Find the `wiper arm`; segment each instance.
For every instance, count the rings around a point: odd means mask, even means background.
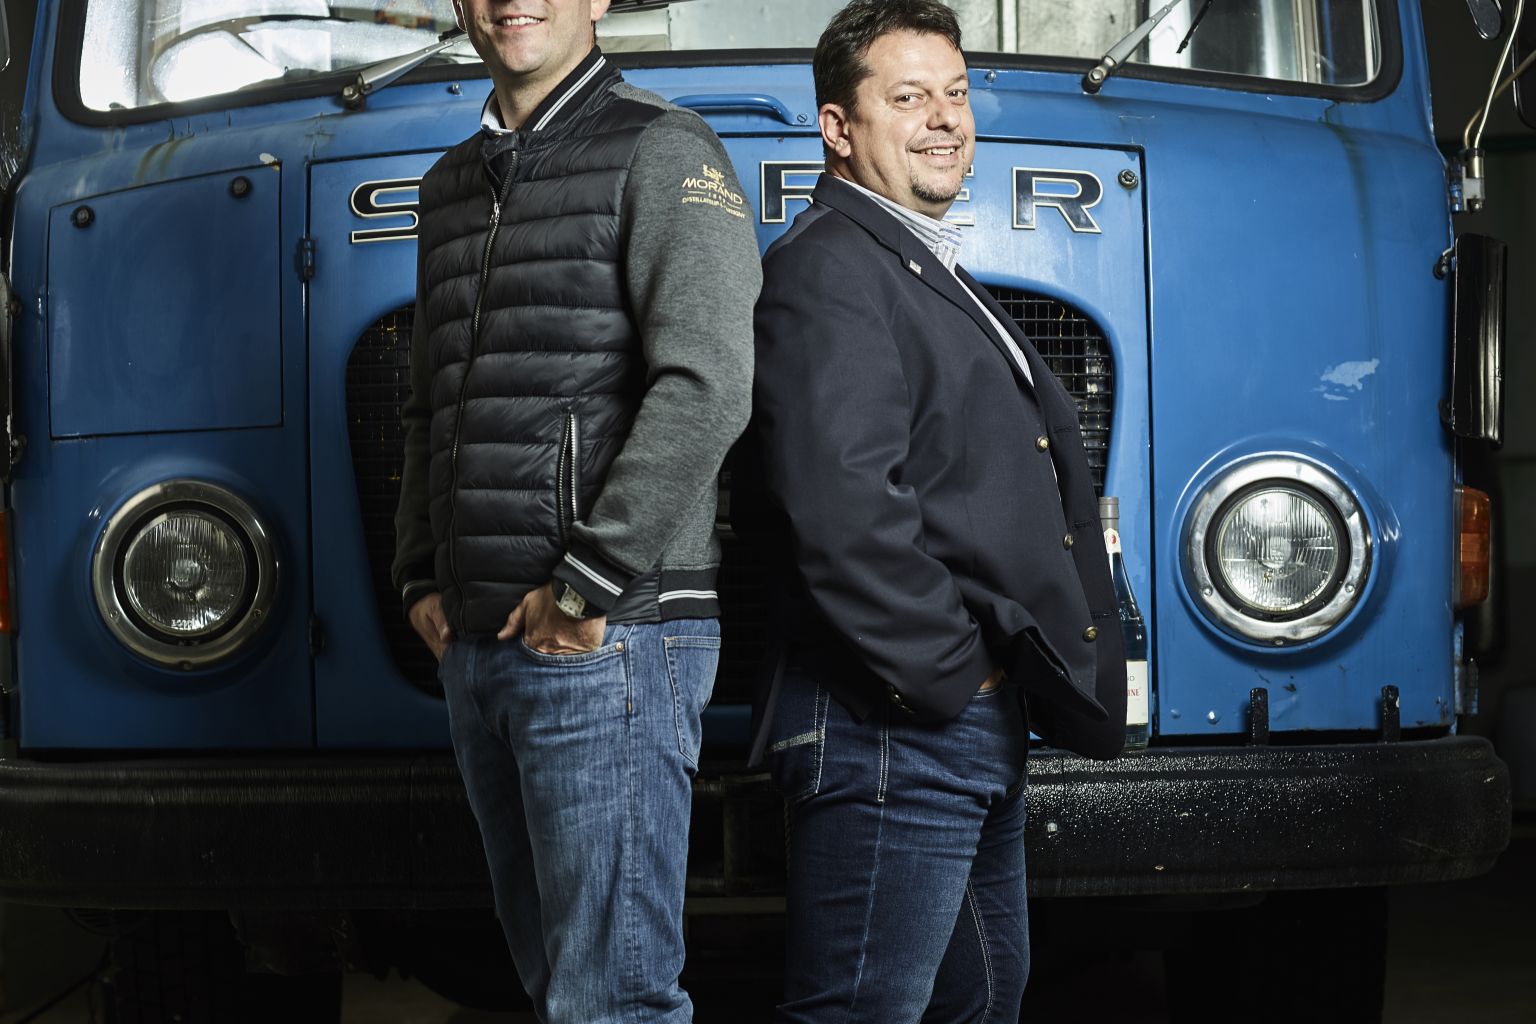
[[[1082,81],[1082,89],[1089,94],[1097,94],[1108,77],[1122,64],[1173,9],[1183,4],[1186,0],[1170,0],[1163,7],[1114,44],[1096,66],[1085,75]],[[1199,22],[1197,17],[1195,24],[1191,26],[1190,35]]]
[[[341,100],[350,109],[359,109],[369,95],[387,86],[422,63],[458,42],[465,34],[463,29],[455,27],[439,36],[438,42],[413,52],[385,59],[360,68],[354,77],[341,91]]]
[[[673,3],[684,2],[684,0],[613,0],[610,6],[610,13],[628,13],[665,8]]]

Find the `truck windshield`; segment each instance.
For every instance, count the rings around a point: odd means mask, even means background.
[[[343,6],[320,0],[87,0],[80,65],[80,95],[85,107],[101,112],[201,99],[354,68],[427,46],[455,24],[450,0],[350,0]],[[1213,0],[1185,49],[1178,50],[1205,0],[1190,0],[1167,17],[1132,58],[1144,66],[1329,86],[1363,86],[1377,75],[1381,46],[1374,0]],[[617,0],[598,32],[608,52],[738,50],[742,60],[775,60],[763,51],[810,49],[828,20],[847,0],[673,0]],[[1097,58],[1148,14],[1149,0],[947,0],[959,15],[972,63],[984,63],[987,56]],[[477,62],[466,42],[435,56],[434,62]]]

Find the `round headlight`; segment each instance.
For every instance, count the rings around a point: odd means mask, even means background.
[[[157,484],[133,496],[108,521],[93,555],[93,586],[97,602],[111,633],[137,654],[159,664],[184,669],[198,668],[229,656],[249,642],[269,613],[278,570],[265,528],[248,505],[226,489],[202,482],[181,480]]]
[[[230,624],[248,598],[248,550],[235,528],[210,512],[192,507],[163,513],[155,517],[128,541],[123,556],[123,585],[131,610],[151,628],[173,638],[209,636]]]
[[[1361,595],[1370,560],[1369,538],[1358,502],[1341,481],[1310,463],[1274,456],[1244,464],[1218,478],[1203,493],[1191,513],[1184,552],[1186,567],[1197,600],[1220,627],[1241,637],[1281,646],[1313,639],[1336,626]]]
[[[1347,561],[1348,542],[1334,510],[1320,497],[1300,487],[1266,484],[1232,498],[1216,513],[1208,557],[1216,582],[1237,604],[1252,609],[1256,614],[1280,618],[1295,617],[1333,594]]]

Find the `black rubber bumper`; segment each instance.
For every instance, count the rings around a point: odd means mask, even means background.
[[[476,829],[451,757],[426,756],[157,761],[84,764],[0,761],[0,899],[89,907],[443,907],[489,905],[489,888]],[[1038,896],[1204,893],[1450,880],[1486,872],[1510,838],[1510,788],[1507,770],[1482,739],[1454,737],[1428,741],[1303,747],[1161,749],[1100,763],[1044,751],[1031,754],[1029,791],[1029,889]],[[772,799],[759,775],[701,781],[695,832],[724,831],[723,839],[696,834],[694,850],[723,845],[726,862],[754,862],[753,886],[761,892],[764,863],[782,860],[782,840],[740,825],[733,803],[759,808],[745,817],[761,824]],[[712,892],[731,892],[725,878]]]

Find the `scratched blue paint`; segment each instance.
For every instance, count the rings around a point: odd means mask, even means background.
[[[1239,734],[1250,687],[1268,686],[1275,730],[1373,730],[1380,686],[1400,688],[1403,724],[1449,724],[1453,677],[1451,448],[1435,411],[1446,390],[1447,290],[1430,271],[1450,237],[1442,164],[1431,137],[1421,28],[1414,0],[1402,0],[1403,75],[1391,95],[1360,104],[1115,77],[1097,98],[1082,95],[1076,74],[976,68],[971,81],[981,143],[963,211],[974,215],[962,261],[987,282],[1048,292],[1084,310],[1108,330],[1116,357],[1118,404],[1107,491],[1121,495],[1127,566],[1152,625],[1156,727],[1161,736]],[[343,415],[343,372],[352,343],[376,317],[411,301],[414,243],[351,244],[351,231],[391,223],[354,217],[346,200],[358,182],[419,175],[440,152],[473,131],[488,82],[396,84],[354,114],[323,97],[103,128],[69,122],[52,104],[53,4],[44,4],[25,117],[34,141],[14,206],[10,272],[22,309],[17,322],[16,414],[30,444],[12,490],[23,744],[29,748],[432,747],[447,742],[441,705],[409,688],[390,665],[370,593]],[[49,220],[85,201],[131,203],[137,194],[264,167],[277,194],[270,258],[276,301],[259,342],[276,355],[272,380],[251,371],[252,352],[220,350],[198,378],[206,422],[188,422],[190,405],[120,413],[132,431],[102,438],[51,437],[50,403],[94,414],[48,374],[95,343],[50,301]],[[89,599],[86,560],[104,514],[145,482],[176,475],[202,475],[236,486],[271,519],[284,560],[280,605],[257,651],[192,678],[139,666],[110,640]],[[1227,464],[1264,452],[1292,452],[1327,467],[1356,491],[1372,533],[1374,569],[1361,601],[1340,630],[1294,650],[1261,649],[1213,629],[1190,598],[1179,558],[1185,516],[1200,488]],[[805,128],[787,126],[776,113],[712,111],[754,208],[761,209],[763,162],[819,160],[810,75],[804,66],[632,70],[630,80],[667,96],[728,93],[772,96]],[[1098,234],[1074,232],[1047,206],[1032,231],[1013,227],[1011,170],[1023,166],[1092,171],[1103,183]],[[253,255],[203,217],[171,218],[156,263],[175,257],[237,265]],[[227,294],[182,295],[184,322],[204,324],[226,308]],[[325,623],[330,644],[312,661],[306,645],[311,613]],[[316,277],[306,285],[298,270],[299,243],[316,238]],[[193,334],[166,327],[166,352],[186,351]],[[758,224],[764,246],[784,225]],[[1121,169],[1137,174],[1132,189],[1116,183]],[[111,288],[133,287],[125,271]]]

